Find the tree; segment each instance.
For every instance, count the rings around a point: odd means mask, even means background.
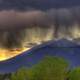
[[[76,68],[71,71],[68,76],[69,78],[69,80],[80,80],[80,67],[78,68]]]
[[[40,63],[37,64],[31,68],[28,69],[28,68],[23,69],[25,68],[21,69],[15,73],[12,73],[11,79],[9,80],[62,80],[66,79],[67,69],[68,64],[64,59],[55,57],[47,56],[42,60],[41,59]]]

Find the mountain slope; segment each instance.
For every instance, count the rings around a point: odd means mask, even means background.
[[[61,39],[62,40],[52,41],[48,42],[40,45],[33,48],[28,51],[26,51],[19,55],[8,60],[1,62],[0,63],[0,73],[7,73],[16,71],[18,69],[23,66],[30,67],[35,64],[36,64],[43,58],[45,57],[43,56],[49,55],[59,57],[61,57],[65,59],[69,62],[69,68],[71,68],[71,69],[75,67],[80,66],[80,46],[70,41]],[[55,46],[54,44],[57,44],[55,45],[59,44],[59,46]],[[66,45],[68,46],[62,46],[65,44]],[[63,44],[61,43],[65,43]]]

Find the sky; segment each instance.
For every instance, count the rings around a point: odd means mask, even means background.
[[[3,9],[7,10],[11,9],[20,10],[35,9],[41,10],[45,10],[53,8],[63,8],[67,7],[68,8],[78,6],[80,5],[80,0],[0,0],[0,10],[4,10]]]
[[[59,21],[58,22],[62,24],[64,23],[73,24],[71,23],[75,21],[72,21],[75,19],[76,20],[74,17],[73,19],[74,16],[75,17],[74,15],[76,15],[76,16],[76,18],[80,18],[79,17],[80,9],[80,1],[78,0],[0,0],[0,30],[5,30],[5,29],[7,30],[15,28],[14,29],[18,28],[20,29],[24,28],[20,26],[24,25],[23,26],[25,27],[26,25],[27,27],[30,26],[34,25],[36,24],[40,26],[49,26],[54,22],[54,18],[56,15],[59,19]],[[62,17],[64,19],[66,17],[68,17],[68,21],[66,18],[65,22],[63,19],[62,21]],[[71,19],[71,15],[72,17]],[[77,20],[80,20],[78,19],[77,19]],[[70,20],[69,18],[70,17]],[[69,22],[66,22],[67,21]]]
[[[0,0],[0,37],[1,35],[0,40],[0,44],[1,44],[5,46],[9,46],[9,47],[15,44],[20,44],[23,38],[24,32],[25,32],[24,30],[25,28],[36,27],[45,28],[49,27],[53,34],[53,30],[54,32],[54,37],[57,37],[60,32],[63,34],[71,36],[70,35],[78,36],[79,38],[80,34],[80,0]],[[73,33],[74,33],[76,34],[74,35]]]

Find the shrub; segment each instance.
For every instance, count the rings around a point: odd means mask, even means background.
[[[76,68],[69,73],[69,80],[80,80],[80,67],[78,68]]]
[[[12,73],[11,80],[64,80],[66,78],[67,68],[68,64],[67,63],[64,59],[55,57],[47,56],[41,61],[39,62],[41,63],[37,64],[31,68],[30,69],[26,68],[25,69],[21,69],[15,73]]]

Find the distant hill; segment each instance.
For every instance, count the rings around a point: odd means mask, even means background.
[[[5,61],[1,61],[0,64],[0,73],[6,73],[13,72],[20,68],[21,67],[25,66],[26,67],[31,67],[33,65],[37,64],[40,60],[44,58],[44,56],[48,55],[53,56],[60,57],[66,59],[69,63],[69,67],[70,69],[80,66],[80,46],[71,41],[64,39],[59,39],[61,40],[51,41],[47,42],[40,45],[36,46],[28,51],[26,51],[21,54],[17,56],[12,58]]]
[[[74,41],[74,42],[80,45],[80,38],[76,38],[72,40]]]
[[[55,42],[52,41],[48,44],[52,43],[52,46],[55,47],[71,47],[80,46],[72,41],[74,40],[70,41],[72,40],[68,40],[64,38],[63,39],[57,40],[53,41]]]

